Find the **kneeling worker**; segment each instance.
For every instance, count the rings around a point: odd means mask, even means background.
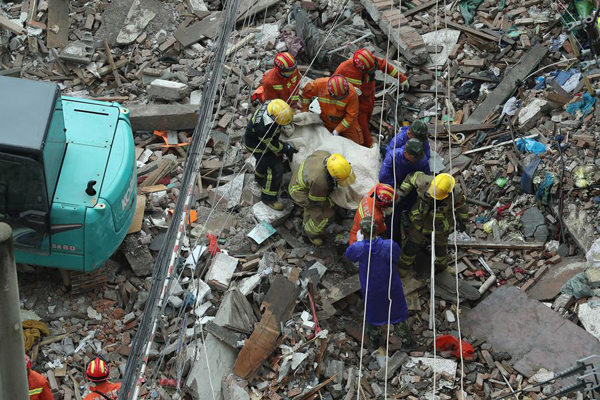
[[[255,178],[261,187],[261,200],[268,206],[276,210],[283,210],[283,204],[278,201],[278,194],[282,181],[284,171],[282,155],[286,154],[290,159],[295,151],[291,146],[279,142],[280,126],[288,125],[292,122],[294,113],[291,107],[284,101],[280,99],[275,99],[262,104],[255,112],[248,124],[245,134],[245,144],[247,149],[252,152],[256,160]]]
[[[346,187],[354,183],[356,178],[349,162],[341,154],[332,154],[326,151],[318,150],[312,154],[293,171],[289,187],[289,193],[295,203],[304,208],[303,223],[304,232],[311,242],[319,247],[324,241],[319,237],[323,232],[329,221],[335,214],[337,207],[329,197],[330,193],[337,187]]]
[[[399,265],[402,276],[413,263],[422,244],[431,238],[431,234],[435,229],[435,242],[433,250],[435,254],[434,264],[437,272],[442,272],[447,267],[447,252],[448,236],[454,228],[455,224],[453,217],[454,213],[457,218],[457,227],[464,227],[468,219],[468,206],[466,202],[466,198],[455,185],[455,180],[449,173],[442,173],[432,177],[420,171],[408,175],[400,187],[399,191],[400,203],[412,193],[416,192],[417,198],[409,213],[410,226],[407,234],[407,238],[403,246]]]

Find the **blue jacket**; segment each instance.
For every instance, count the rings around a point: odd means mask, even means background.
[[[414,163],[409,162],[404,156],[404,145],[403,147],[395,149],[386,153],[379,175],[379,181],[382,183],[388,184],[394,187],[394,171],[396,178],[396,185],[399,187],[402,183],[407,175],[412,172],[421,171],[428,175],[431,174],[429,166],[428,157],[426,156],[421,160]],[[394,160],[395,162],[395,172],[394,169]]]
[[[386,153],[390,152],[395,148],[403,147],[409,139],[409,138],[407,133],[410,127],[406,126],[401,128],[400,132],[391,140],[386,149]],[[425,141],[423,145],[425,157],[428,159],[431,157],[429,141]]]
[[[367,240],[357,241],[346,250],[345,255],[351,262],[359,262],[359,276],[363,298],[366,302],[366,320],[370,325],[378,326],[403,322],[408,318],[408,308],[404,294],[401,280],[395,265],[400,256],[401,250],[399,245],[394,241],[377,237],[371,243]],[[391,301],[391,311],[388,322],[388,312],[390,305],[388,297],[388,288]],[[369,272],[368,293],[367,297],[367,270]],[[371,252],[370,265],[369,264],[369,252]],[[390,245],[391,249],[391,264],[390,261]],[[391,288],[390,285],[390,273],[391,275]]]

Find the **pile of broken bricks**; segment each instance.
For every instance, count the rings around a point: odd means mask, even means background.
[[[241,399],[383,398],[430,399],[435,378],[440,399],[490,399],[544,380],[589,354],[599,354],[600,316],[597,297],[600,279],[583,258],[598,236],[600,197],[597,110],[574,107],[600,75],[594,67],[569,82],[562,80],[577,54],[552,0],[506,1],[503,10],[496,1],[482,1],[468,25],[454,1],[447,11],[437,1],[402,2],[402,17],[398,18],[397,3],[366,0],[345,5],[326,1],[300,3],[318,27],[327,32],[339,11],[347,21],[338,29],[344,57],[363,44],[384,57],[390,29],[401,33],[392,35],[388,57],[410,76],[411,90],[402,96],[403,120],[427,119],[433,134],[437,122],[438,141],[431,148],[469,196],[471,221],[468,231],[456,239],[463,336],[475,349],[474,359],[464,363],[464,396],[460,395],[461,364],[453,355],[441,352],[435,371],[431,364],[435,335],[458,334],[455,279],[448,271],[436,277],[435,332],[431,331],[428,271],[418,270],[404,281],[415,347],[405,352],[392,336],[386,376],[382,352],[371,352],[361,336],[363,308],[355,266],[342,258],[353,214],[327,228],[336,243],[318,250],[301,239],[301,215],[288,199],[283,212],[276,212],[263,205],[241,137],[253,108],[250,97],[277,51],[285,51],[295,28],[287,16],[293,4],[263,0],[257,3],[242,2],[230,48],[225,79],[202,164],[182,260],[152,347],[141,398],[211,398],[208,369],[218,398]],[[51,271],[23,266],[20,273],[21,295],[28,318],[47,322],[51,333],[34,346],[34,367],[47,375],[58,398],[79,399],[86,389],[82,366],[96,352],[107,354],[113,368],[110,378],[120,381],[149,290],[154,259],[162,244],[178,195],[188,143],[202,97],[200,85],[218,28],[220,1],[78,1],[34,0],[0,5],[0,75],[58,82],[65,94],[121,103],[130,109],[138,164],[138,208],[131,233],[90,288],[88,279],[74,276],[69,292]],[[523,193],[523,174],[536,157],[511,145],[512,137],[531,137],[546,148],[532,177],[534,193]],[[378,92],[373,124],[383,122],[383,143],[394,133],[394,114],[381,112],[391,93],[383,93],[383,76],[376,75]],[[561,383],[538,387],[525,395],[537,400],[561,388]],[[512,96],[522,104],[508,120],[500,120],[504,104]],[[221,252],[210,259],[206,234],[216,235]],[[536,197],[535,193],[549,173],[555,183]],[[333,65],[308,72],[312,78],[333,73]],[[556,200],[562,193],[565,202],[562,214]],[[449,81],[451,103],[443,102]],[[311,61],[299,56],[302,71]],[[543,350],[556,349],[551,358]],[[571,344],[559,338],[574,338]]]

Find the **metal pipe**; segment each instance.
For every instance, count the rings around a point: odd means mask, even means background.
[[[29,394],[27,374],[25,361],[24,342],[20,314],[20,303],[16,267],[13,251],[12,230],[8,224],[0,222],[0,305],[0,354],[0,399],[29,400]]]

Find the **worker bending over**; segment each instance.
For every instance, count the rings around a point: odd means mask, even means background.
[[[268,206],[276,210],[283,210],[283,204],[278,201],[278,193],[281,186],[284,170],[282,155],[286,154],[290,159],[295,151],[292,147],[279,141],[280,127],[287,125],[292,122],[294,112],[287,103],[280,99],[275,99],[260,105],[249,122],[245,134],[245,144],[247,149],[252,152],[256,160],[255,173],[256,182],[261,186],[261,200]]]
[[[391,212],[396,198],[393,187],[387,184],[379,183],[371,189],[367,195],[360,202],[354,218],[354,223],[351,229],[349,244],[352,245],[357,241],[357,233],[360,229],[360,223],[365,218],[373,218],[376,226],[376,234],[380,235],[386,231],[385,215]]]
[[[329,197],[332,191],[337,187],[346,187],[354,183],[356,178],[349,162],[341,154],[332,154],[326,151],[319,150],[314,152],[293,171],[289,187],[289,193],[295,203],[304,208],[303,223],[304,232],[311,242],[319,247],[323,242],[321,236],[330,219],[335,215],[337,207]]]
[[[340,74],[346,77],[349,82],[355,87],[359,96],[359,107],[358,122],[362,132],[363,138],[363,145],[370,148],[373,144],[373,140],[370,133],[369,124],[373,113],[375,102],[375,71],[379,70],[390,75],[392,78],[397,78],[403,90],[407,89],[409,85],[407,77],[401,73],[392,65],[382,58],[376,57],[367,49],[362,48],[355,52],[352,58],[341,63],[336,69],[335,74]]]
[[[359,277],[362,294],[365,304],[365,316],[371,349],[376,349],[380,346],[381,327],[387,325],[394,325],[394,332],[404,345],[408,345],[410,340],[410,331],[406,321],[408,317],[408,309],[404,294],[401,280],[395,265],[400,256],[400,246],[391,240],[385,240],[376,235],[376,225],[370,216],[361,220],[357,241],[346,250],[345,255],[351,262],[359,262]]]
[[[46,377],[32,369],[32,362],[29,356],[25,355],[26,364],[28,381],[29,393],[30,400],[55,400],[53,395],[48,381]],[[7,385],[10,383],[6,383]]]
[[[278,53],[274,60],[274,67],[264,74],[262,80],[262,84],[253,95],[253,100],[257,99],[261,102],[265,102],[269,100],[280,99],[284,101],[294,108],[298,108],[300,75],[299,74],[296,61],[293,55],[288,52]]]
[[[417,139],[422,142],[425,156],[428,160],[430,157],[430,147],[428,139],[428,129],[426,124],[422,120],[417,120],[409,127],[402,127],[399,133],[391,140],[386,149],[386,153],[391,151],[394,149],[402,147],[411,139]]]
[[[86,396],[83,400],[116,400],[122,383],[111,383],[108,379],[110,370],[107,362],[100,357],[96,357],[89,362],[86,368],[86,378],[90,381],[95,383],[95,386],[90,388],[91,393]]]
[[[357,118],[359,107],[358,97],[354,88],[342,75],[335,75],[330,78],[320,78],[306,84],[300,96],[301,102],[301,111],[308,112],[310,103],[316,98],[318,100],[321,111],[320,115],[325,127],[335,136],[340,135],[353,141],[359,144],[363,144],[363,139]]]
[[[428,160],[424,153],[423,144],[417,139],[409,139],[403,147],[387,151],[379,173],[379,181],[388,184],[392,186],[401,184],[407,175],[412,172],[421,171],[428,175],[430,174],[430,170]]]
[[[429,240],[432,232],[435,232],[435,244],[432,249],[435,253],[434,265],[437,272],[443,271],[447,265],[447,250],[448,236],[454,228],[455,222],[460,229],[464,227],[468,219],[468,208],[465,197],[455,185],[455,180],[449,173],[442,173],[435,176],[429,176],[422,172],[416,172],[408,175],[398,190],[400,203],[414,191],[417,195],[417,200],[413,205],[409,213],[410,226],[407,233],[407,237],[402,249],[399,266],[403,275],[414,262],[416,256],[422,244]],[[457,217],[456,222],[453,218],[454,211]]]

